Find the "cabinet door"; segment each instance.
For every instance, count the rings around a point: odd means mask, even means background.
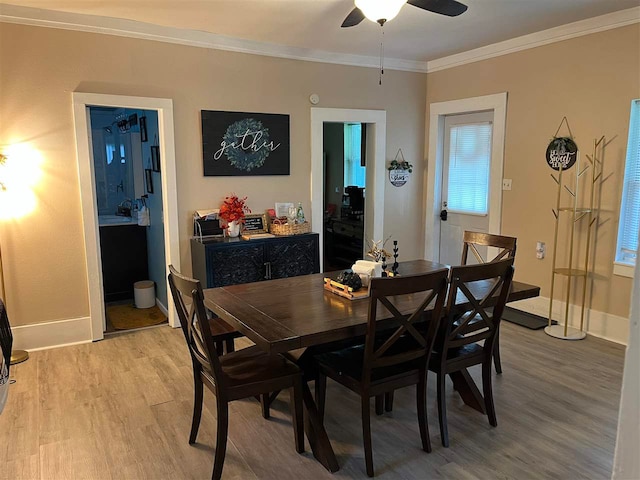
[[[211,287],[218,287],[260,281],[265,279],[265,265],[264,244],[259,244],[243,243],[242,245],[226,246],[223,248],[213,248],[207,249],[207,257],[206,261],[209,268],[213,270],[213,280]]]
[[[318,235],[305,235],[299,237],[289,238],[270,243],[268,248],[268,260],[271,266],[271,278],[282,278],[310,274],[319,272]]]

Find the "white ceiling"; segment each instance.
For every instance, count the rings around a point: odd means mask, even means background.
[[[353,7],[353,0],[63,0],[7,0],[12,5],[139,21],[156,25],[213,33],[248,40],[317,51],[368,56],[378,56],[380,49],[381,27],[366,20],[356,27],[340,28],[340,24]],[[470,8],[459,17],[450,18],[425,11],[406,4],[397,17],[384,26],[384,49],[386,58],[423,62],[581,20],[635,7],[640,4],[640,0],[459,0]]]

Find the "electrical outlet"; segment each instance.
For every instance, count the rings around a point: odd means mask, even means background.
[[[539,259],[544,259],[546,252],[546,246],[544,242],[538,241],[536,244],[536,258]]]
[[[503,179],[503,184],[502,188],[504,191],[508,191],[512,190],[512,179]]]

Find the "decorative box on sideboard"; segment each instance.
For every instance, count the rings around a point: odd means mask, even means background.
[[[240,238],[191,239],[191,251],[193,276],[202,282],[204,288],[208,288],[316,273],[320,272],[319,261],[319,235],[314,233],[300,235],[244,240]]]

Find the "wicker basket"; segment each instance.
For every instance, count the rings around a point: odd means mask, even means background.
[[[280,236],[302,234],[311,232],[311,227],[309,223],[310,222],[306,222],[302,224],[283,224],[270,224],[270,233]]]

